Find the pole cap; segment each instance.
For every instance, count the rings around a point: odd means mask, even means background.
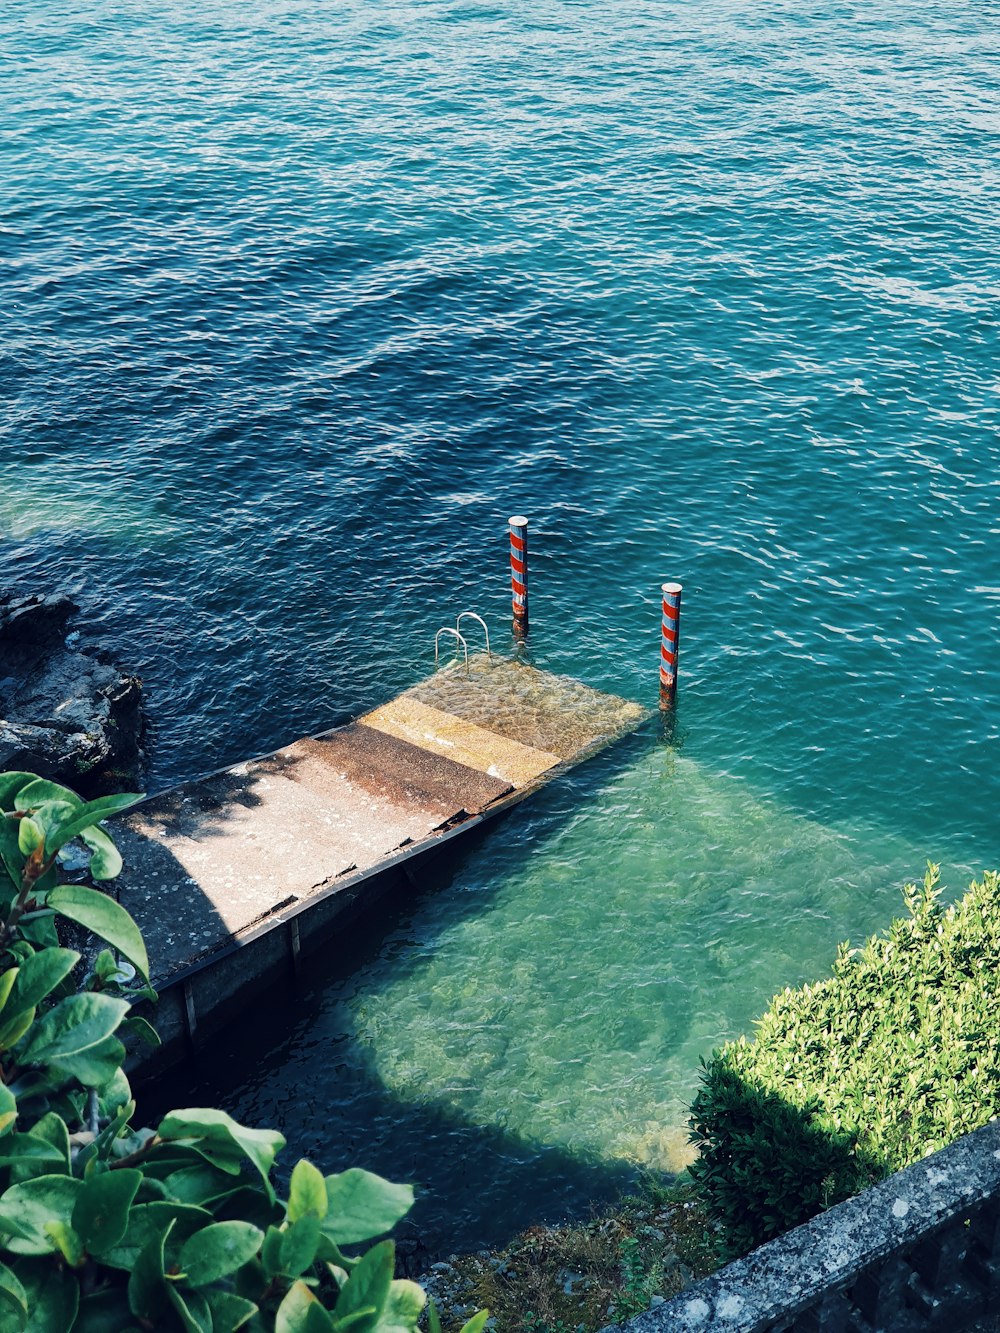
[[[528,524],[528,518],[521,515],[516,515],[509,518],[509,525],[513,527],[526,527]]]
[[[682,593],[682,585],[677,582],[669,582],[661,584],[661,589],[664,594],[671,595],[678,595]]]

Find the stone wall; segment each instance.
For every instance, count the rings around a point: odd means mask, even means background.
[[[625,1325],[629,1333],[917,1333],[939,1329],[959,1333],[1000,1307],[1000,1122],[993,1122],[755,1251]]]

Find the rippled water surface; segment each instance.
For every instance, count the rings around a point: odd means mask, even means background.
[[[614,1189],[631,1163],[676,1164],[698,1056],[748,1024],[774,989],[826,971],[837,940],[881,927],[928,854],[942,860],[951,889],[999,858],[996,650],[1000,613],[998,394],[1000,44],[993,5],[890,1],[866,7],[771,0],[375,3],[9,0],[0,14],[0,565],[5,586],[70,589],[87,606],[86,625],[146,680],[156,788],[358,714],[426,673],[433,630],[469,605],[506,627],[504,519],[521,510],[532,518],[532,651],[538,664],[645,702],[654,696],[660,580],[685,583],[681,699],[672,746],[654,726],[522,808],[464,855],[441,890],[408,904],[290,1018],[274,1018],[275,1056],[221,1051],[205,1090],[249,1117],[268,1117],[330,1169],[348,1159],[434,1183],[421,1217],[469,1243]]]

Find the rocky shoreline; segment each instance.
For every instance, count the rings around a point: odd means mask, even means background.
[[[141,679],[118,668],[105,651],[79,643],[79,635],[68,630],[69,622],[80,609],[67,595],[15,596],[0,594],[0,770],[26,770],[65,784],[87,797],[140,786],[145,757],[142,745],[145,728]]]

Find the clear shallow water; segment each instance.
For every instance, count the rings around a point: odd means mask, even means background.
[[[698,1054],[746,1024],[776,987],[825,971],[837,939],[880,927],[928,854],[943,861],[951,887],[1000,858],[997,818],[998,446],[998,35],[991,9],[953,4],[802,5],[343,3],[83,5],[14,0],[0,16],[0,388],[0,570],[6,586],[69,586],[88,606],[88,624],[145,678],[154,721],[152,785],[158,787],[326,726],[381,701],[429,669],[432,631],[466,605],[507,623],[504,519],[519,510],[532,516],[532,649],[539,664],[652,703],[662,578],[685,583],[679,751],[665,750],[652,730],[521,811],[464,858],[447,889],[403,914],[393,935],[321,995],[238,1106],[283,1121],[319,1156],[370,1150],[374,1166],[442,1181],[437,1203],[474,1237],[508,1224],[522,1204],[579,1206],[628,1160],[672,1161]],[[470,1160],[492,1172],[495,1204],[485,1219]],[[301,1105],[337,1107],[328,1130],[306,1129]]]

